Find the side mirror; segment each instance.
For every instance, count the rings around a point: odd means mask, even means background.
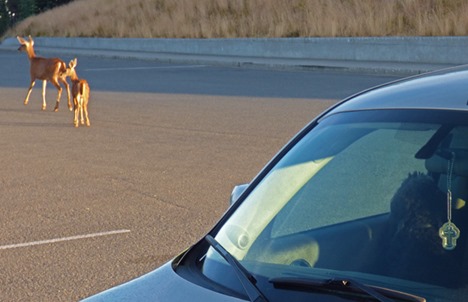
[[[242,185],[238,185],[233,188],[230,199],[230,206],[233,205],[246,189],[249,185],[250,184],[240,184]]]

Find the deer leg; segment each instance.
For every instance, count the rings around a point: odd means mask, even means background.
[[[27,105],[28,104],[30,95],[35,84],[35,80],[32,80],[30,83],[29,89],[28,90],[27,95],[24,101],[24,105]]]
[[[85,103],[83,107],[84,109],[85,116],[86,122],[86,126],[90,127],[88,126],[90,126],[90,121],[88,116],[88,112],[87,103]]]
[[[46,92],[47,80],[43,80],[42,95],[43,102],[42,106],[42,110],[46,110]]]
[[[73,98],[74,104],[74,126],[77,127],[79,126],[78,119],[78,112],[79,108],[78,101],[77,97],[74,96]]]
[[[70,91],[69,85],[67,81],[65,80],[67,79],[60,78],[60,80],[65,86],[67,91],[67,95],[68,107],[70,111],[73,111],[73,106],[71,102]]]
[[[82,94],[80,97],[79,108],[80,106],[80,116],[81,124],[84,125],[84,108],[83,104],[84,102],[83,100],[84,98]]]
[[[54,110],[56,112],[58,111],[59,107],[60,97],[61,99],[62,88],[55,77],[51,81],[53,85],[57,88],[58,92],[56,103]]]

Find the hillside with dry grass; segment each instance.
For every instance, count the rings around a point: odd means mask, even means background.
[[[131,0],[76,0],[68,4],[26,19],[7,32],[5,36],[23,35],[73,37],[127,37],[150,38],[222,38],[251,37],[345,37],[372,36],[443,36],[468,35],[468,1],[462,0]]]

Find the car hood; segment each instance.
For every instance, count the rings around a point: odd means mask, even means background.
[[[136,302],[143,301],[147,302],[152,301],[164,301],[168,302],[183,301],[191,301],[195,302],[200,301],[215,301],[238,302],[244,302],[246,301],[233,297],[224,295],[197,285],[192,283],[176,274],[173,269],[170,262],[161,267],[145,275],[81,301],[86,302],[113,301],[111,302],[128,301]]]

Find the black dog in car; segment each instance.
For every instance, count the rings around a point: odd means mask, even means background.
[[[447,208],[446,193],[441,191],[431,176],[417,172],[409,174],[395,194],[391,201],[391,208],[387,227],[379,243],[378,267],[380,267],[380,273],[387,275],[421,282],[425,282],[448,286],[453,286],[458,280],[455,273],[460,271],[460,260],[463,248],[459,247],[452,251],[445,250],[442,245],[442,240],[439,236],[439,229],[447,220]]]

